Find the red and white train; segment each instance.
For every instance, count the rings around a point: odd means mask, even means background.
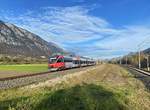
[[[63,70],[63,69],[74,68],[87,66],[91,66],[96,64],[96,62],[92,59],[87,58],[83,57],[73,57],[60,55],[57,55],[49,57],[48,67],[50,71]]]

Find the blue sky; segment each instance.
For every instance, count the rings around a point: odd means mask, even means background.
[[[142,44],[142,49],[150,47],[149,43],[150,39],[150,4],[150,0],[35,0],[12,0],[14,1],[6,0],[0,0],[0,19],[4,21],[12,23],[18,26],[26,29],[38,35],[47,41],[54,42],[68,51],[72,51],[80,55],[92,57],[97,58],[109,58],[121,56],[133,51],[137,51],[138,47],[136,46],[143,41],[147,41]]]

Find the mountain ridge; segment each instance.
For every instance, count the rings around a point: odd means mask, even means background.
[[[29,31],[22,28],[18,27],[13,24],[7,23],[0,20],[0,50],[0,54],[4,54],[12,56],[20,55],[27,56],[36,57],[45,56],[47,57],[55,53],[65,53],[65,51],[54,43],[52,42],[48,42],[44,40],[39,36]]]

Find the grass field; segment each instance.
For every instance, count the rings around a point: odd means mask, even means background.
[[[82,73],[78,73],[66,76],[66,77],[55,80],[55,83],[49,82],[45,82],[38,84],[35,86],[30,86],[26,87],[7,90],[0,90],[0,110],[149,110],[150,106],[150,93],[140,81],[136,79],[126,70],[121,67],[114,65],[102,65],[95,68],[95,70],[89,71]]]
[[[0,78],[8,77],[21,75],[26,74],[28,74],[35,73],[48,71],[48,67],[47,64],[19,64],[17,65],[0,65]]]
[[[48,69],[47,64],[20,64],[18,65],[0,65],[0,71],[9,71],[24,72],[36,72],[47,71]]]

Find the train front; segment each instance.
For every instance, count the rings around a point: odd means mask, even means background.
[[[60,69],[64,68],[64,64],[65,65],[63,60],[63,56],[62,56],[56,55],[58,56],[53,56],[49,57],[48,66],[49,70],[52,71],[60,70]]]

